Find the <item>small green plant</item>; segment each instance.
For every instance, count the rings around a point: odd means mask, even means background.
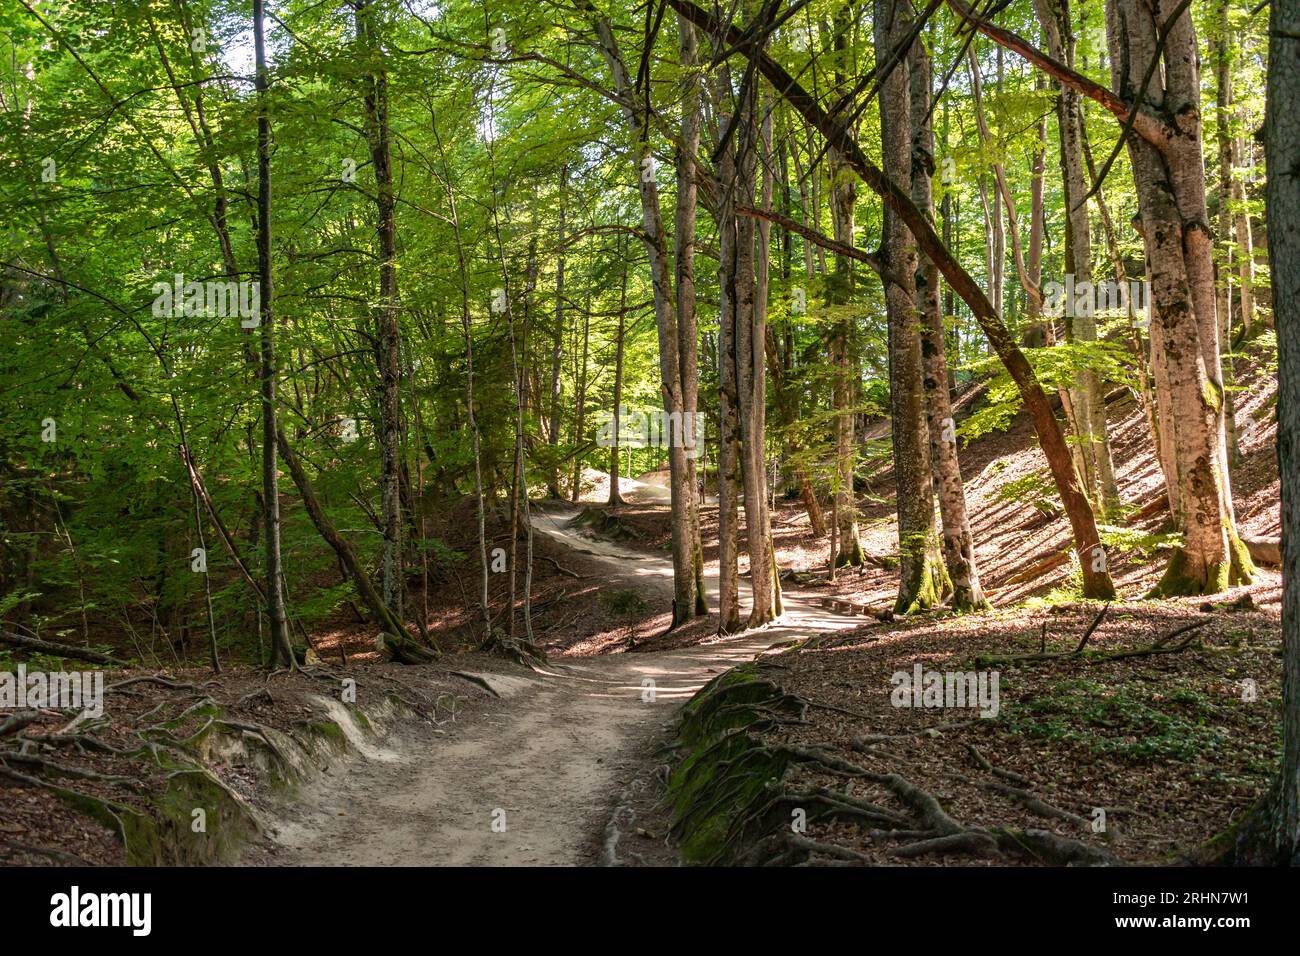
[[[1031,698],[1006,716],[1011,731],[1036,739],[1078,744],[1100,756],[1112,756],[1133,763],[1164,759],[1190,762],[1228,743],[1228,733],[1214,724],[1222,724],[1221,705],[1196,689],[1181,687],[1166,693],[1153,693],[1143,688],[1115,687],[1082,678],[1072,678],[1056,684],[1047,693]]]
[[[1155,533],[1145,532],[1139,529],[1114,526],[1099,527],[1099,535],[1102,543],[1107,552],[1118,551],[1134,552],[1144,558],[1148,558],[1159,550],[1166,550],[1182,545],[1182,535],[1176,532],[1164,533]]]
[[[601,604],[613,613],[628,617],[641,614],[647,610],[648,606],[644,600],[635,590],[627,589],[616,589],[607,591],[602,591],[599,598]]]
[[[994,496],[997,501],[1017,504],[1028,503],[1044,514],[1051,515],[1059,514],[1061,509],[1059,499],[1052,481],[1044,472],[1034,472],[1017,479],[1010,480],[999,486]]]

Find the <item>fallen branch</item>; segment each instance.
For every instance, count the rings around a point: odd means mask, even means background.
[[[107,654],[85,648],[28,637],[4,630],[0,630],[0,643],[7,644],[42,653],[62,657],[68,657],[96,663],[118,666],[126,666],[126,662]]]
[[[1108,661],[1166,653],[1175,653],[1188,648],[1195,637],[1194,633],[1175,646],[1166,646],[1173,638],[1196,631],[1213,620],[1207,617],[1176,628],[1151,644],[1137,648],[1111,652],[1085,651],[1084,645],[1089,634],[1085,634],[1085,639],[1074,650],[1068,651],[1005,655],[981,655],[975,659],[978,668],[1076,658],[1092,661]]]
[[[1009,587],[1034,579],[1046,573],[1069,563],[1071,559],[1071,552],[1067,551],[1055,553],[1043,559],[1013,575],[998,585],[998,590]]]

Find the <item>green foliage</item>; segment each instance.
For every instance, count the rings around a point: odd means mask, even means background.
[[[1029,699],[1019,706],[1004,708],[1004,717],[1011,731],[1039,740],[1075,744],[1099,756],[1114,757],[1134,764],[1161,760],[1192,761],[1212,754],[1230,741],[1224,722],[1223,705],[1196,690],[1181,688],[1165,693],[1124,684],[1114,688],[1093,680],[1074,678],[1060,682],[1044,694]]]
[[[1019,504],[1028,503],[1045,512],[1054,512],[1060,509],[1060,501],[1053,482],[1046,472],[1031,472],[1019,478],[1001,483],[994,494],[994,500],[1006,503]]]

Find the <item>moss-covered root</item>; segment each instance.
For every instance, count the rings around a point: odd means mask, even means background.
[[[245,802],[203,767],[187,767],[169,772],[165,790],[151,797],[146,811],[106,798],[51,784],[43,784],[65,803],[108,828],[123,845],[126,864],[134,866],[186,866],[233,863],[242,845],[261,830]]]
[[[688,754],[669,778],[668,793],[683,860],[689,863],[728,863],[733,847],[742,842],[750,822],[762,828],[754,810],[770,800],[769,788],[781,780],[793,759],[787,752],[767,747],[754,735],[783,721],[801,719],[807,704],[792,696],[766,677],[771,665],[765,662],[755,662],[729,670],[706,685],[685,707],[679,727],[679,739]]]

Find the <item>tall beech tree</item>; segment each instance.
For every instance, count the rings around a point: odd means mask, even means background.
[[[1091,597],[1110,598],[1116,593],[1106,565],[1093,507],[1083,491],[1065,437],[1033,369],[979,285],[944,246],[933,227],[905,192],[889,179],[879,167],[869,161],[847,129],[770,56],[752,45],[735,27],[730,27],[688,0],[666,0],[676,10],[700,28],[720,36],[750,60],[775,91],[845,157],[849,166],[900,218],[955,292],[963,299],[1015,383],[1029,413],[1072,528],[1085,594]]]
[[[900,581],[895,610],[902,614],[939,605],[950,586],[935,527],[935,503],[926,412],[921,339],[921,314],[917,302],[917,278],[920,266],[916,242],[901,216],[887,207],[883,229],[882,260],[887,315],[892,439],[898,522]],[[885,72],[878,96],[882,134],[883,169],[893,188],[913,195],[913,142],[910,75],[914,60],[909,56],[907,40],[912,23],[908,0],[876,0],[873,20],[877,70]]]

